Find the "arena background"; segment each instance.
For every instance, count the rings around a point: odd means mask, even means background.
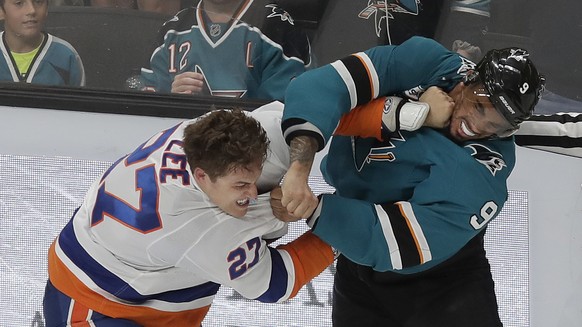
[[[210,105],[241,105],[240,101],[213,99],[128,93],[125,89],[127,77],[137,72],[151,52],[151,44],[160,25],[168,17],[132,10],[99,9],[87,7],[53,7],[48,17],[47,31],[74,44],[83,59],[87,74],[87,89],[66,89],[34,86],[21,83],[0,84],[0,327],[45,326],[42,317],[42,295],[47,276],[46,269],[46,249],[82,199],[89,185],[110,163],[133,149],[154,133],[184,118],[196,116],[206,111]],[[500,216],[490,224],[486,239],[504,324],[511,327],[582,327],[582,159],[518,147],[517,165],[509,181],[510,197]],[[581,110],[582,91],[582,0],[504,0],[491,2],[491,20],[483,40],[483,48],[523,45],[532,52],[538,66],[548,79],[547,92],[538,106],[542,113]],[[297,23],[307,28],[313,40],[313,48],[320,64],[378,44],[385,44],[384,35],[378,38],[375,29],[395,31],[398,24],[418,17],[415,12],[386,12],[386,17],[374,15],[364,18],[358,15],[365,8],[386,4],[421,2],[426,6],[441,1],[435,0],[397,1],[353,0],[288,0],[290,10]],[[329,292],[332,286],[332,269],[328,269],[295,298],[285,304],[265,304],[241,299],[229,289],[221,289],[204,326],[330,326]],[[321,181],[318,170],[314,170],[311,182],[318,193],[329,190]],[[285,241],[304,231],[305,226],[300,223],[294,225]],[[247,108],[253,108],[255,104],[248,101],[242,103]]]

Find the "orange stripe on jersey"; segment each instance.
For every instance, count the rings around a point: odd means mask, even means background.
[[[419,255],[420,261],[420,263],[425,263],[424,257],[417,236],[414,231],[413,227],[412,227],[408,218],[403,208],[401,203],[396,203],[399,209],[401,214],[405,221],[410,231],[410,233],[413,239]]]
[[[177,312],[169,312],[138,305],[127,305],[111,301],[90,289],[79,280],[64,264],[58,257],[55,251],[55,241],[50,247],[48,255],[48,264],[49,278],[51,282],[58,290],[94,311],[110,317],[127,319],[135,322],[143,326],[200,326],[210,307],[208,306],[190,310]]]
[[[381,131],[382,121],[382,115],[385,103],[385,97],[381,97],[373,100],[363,105],[357,106],[348,113],[343,115],[333,135],[368,137],[373,137],[381,141],[382,141]]]
[[[295,271],[295,283],[290,297],[294,297],[304,285],[324,271],[334,260],[333,252],[330,246],[324,242],[309,230],[297,239],[287,244],[278,247],[276,248],[286,250],[290,255],[292,259]]]
[[[233,15],[233,21],[238,22],[240,21],[240,16],[242,16],[242,11],[250,5],[251,0],[247,0],[242,4],[241,4],[237,10]]]
[[[370,89],[370,93],[373,99],[375,93],[374,92],[374,86],[373,81],[371,77],[372,75],[370,69],[366,63],[359,55],[355,54],[353,55],[357,58],[358,58],[359,61],[361,61],[362,65],[365,69],[368,77]]]
[[[202,31],[206,31],[207,29],[207,25],[206,27],[205,22],[203,16],[203,12],[202,3],[200,3],[199,7],[196,13],[197,15],[197,21],[199,25],[200,26],[201,26],[200,30]]]
[[[248,68],[254,68],[254,66],[252,60],[252,42],[248,41],[250,42],[247,42],[246,53],[246,64]]]
[[[90,323],[86,320],[89,318],[89,313],[90,309],[81,304],[74,300],[71,300],[71,307],[72,305],[70,319],[67,323],[71,324],[71,326],[80,327],[90,327]]]

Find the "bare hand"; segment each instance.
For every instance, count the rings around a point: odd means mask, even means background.
[[[454,107],[454,101],[448,94],[438,87],[434,86],[430,86],[423,94],[418,101],[424,102],[429,104],[430,110],[426,119],[423,125],[424,126],[435,128],[442,128],[447,127]]]
[[[198,94],[202,92],[204,88],[204,77],[202,74],[195,72],[185,72],[179,74],[175,76],[172,84],[171,93],[194,94]]]
[[[274,216],[278,219],[285,222],[291,222],[296,221],[301,219],[300,217],[296,217],[288,213],[287,209],[283,206],[281,202],[282,194],[282,190],[280,186],[278,186],[270,192],[270,202]]]
[[[308,178],[310,170],[305,171],[305,167],[297,167],[300,165],[296,162],[292,164],[285,177],[282,184],[282,205],[286,207],[287,211],[292,215],[299,218],[309,218],[318,205],[317,197],[313,194],[308,184]]]

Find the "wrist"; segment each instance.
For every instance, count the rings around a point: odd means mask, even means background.
[[[400,129],[408,131],[414,131],[422,127],[427,117],[430,110],[429,104],[424,102],[410,101],[402,106],[399,117],[400,117]]]
[[[383,128],[391,132],[395,132],[400,130],[413,131],[422,127],[427,117],[430,110],[430,106],[424,102],[411,101],[394,96],[386,97],[382,119]]]
[[[293,161],[290,165],[288,170],[286,174],[286,176],[293,176],[293,178],[297,179],[299,178],[303,180],[307,181],[311,171],[312,162],[298,161]]]
[[[323,204],[323,194],[319,194],[321,195],[317,196],[318,201],[318,205],[314,211],[311,216],[306,219],[306,224],[312,229],[314,229],[320,216]]]

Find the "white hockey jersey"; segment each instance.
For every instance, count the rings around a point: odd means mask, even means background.
[[[157,134],[128,155],[114,163],[90,188],[83,203],[49,249],[49,277],[54,286],[64,293],[93,310],[109,316],[133,320],[145,326],[195,326],[203,320],[220,285],[230,286],[247,298],[268,302],[281,302],[295,295],[302,286],[326,268],[333,260],[331,248],[309,232],[298,239],[277,249],[268,247],[265,239],[282,236],[286,231],[286,224],[273,217],[268,194],[260,195],[257,203],[251,206],[246,216],[239,219],[229,216],[212,203],[196,184],[181,146],[183,130],[192,121],[187,121]],[[260,188],[271,188],[279,183],[289,164],[288,148],[272,146],[263,173],[258,182]],[[284,144],[280,130],[282,103],[275,102],[258,109],[249,114],[259,120],[266,130],[273,145]]]

